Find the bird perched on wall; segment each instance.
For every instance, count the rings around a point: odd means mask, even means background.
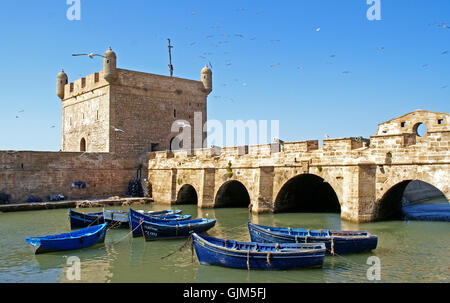
[[[90,53],[88,54],[72,54],[72,56],[87,56],[92,59],[96,56],[100,56],[99,57],[105,58],[104,56],[99,54]]]

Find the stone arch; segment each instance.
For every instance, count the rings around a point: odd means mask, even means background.
[[[197,205],[198,203],[198,195],[196,190],[193,185],[188,184],[186,184],[182,186],[178,192],[177,197],[176,204],[193,204]]]
[[[438,188],[432,184],[421,180],[413,179],[407,179],[399,182],[391,186],[385,190],[381,198],[377,201],[374,215],[375,221],[388,220],[401,219],[403,216],[401,210],[405,203],[404,195],[405,191],[410,184],[414,181],[419,181],[428,185],[432,187],[441,194],[439,196],[448,201],[448,199],[445,194]]]
[[[80,141],[80,152],[86,152],[87,150],[87,145],[85,137],[84,139],[83,137]]]
[[[274,204],[274,212],[320,212],[341,213],[341,205],[337,194],[333,187],[323,178],[314,174],[304,173],[293,177],[286,182],[284,184],[277,193]]]
[[[230,181],[226,182],[220,187],[215,196],[215,207],[249,207],[251,201],[249,193],[245,185],[239,181],[235,180]]]
[[[431,174],[428,170],[422,170],[412,169],[404,170],[401,175],[395,170],[386,170],[386,177],[387,181],[379,185],[377,191],[376,195],[376,199],[377,203],[381,200],[392,187],[402,182],[407,181],[412,181],[414,180],[421,181],[433,186],[445,195],[447,201],[450,201],[450,193],[449,189],[450,179],[450,175],[448,172],[448,166],[444,166],[435,168]]]

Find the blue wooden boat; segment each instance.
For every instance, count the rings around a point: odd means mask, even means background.
[[[193,220],[181,221],[158,223],[142,221],[142,228],[144,236],[146,241],[150,241],[162,239],[183,238],[188,237],[194,233],[201,233],[205,232],[215,226],[216,220],[212,219],[199,218]]]
[[[170,222],[191,220],[192,216],[190,215],[185,215],[175,214],[175,212],[171,212],[174,214],[164,215],[154,215],[155,212],[149,213],[140,212],[130,209],[129,212],[129,223],[133,238],[134,237],[139,237],[143,235],[141,224],[142,221],[158,223]],[[178,212],[181,213],[181,211]],[[164,213],[167,214],[167,212]]]
[[[69,214],[71,229],[83,228],[88,227],[94,225],[102,224],[106,222],[103,216],[103,212],[91,213],[85,213],[77,212],[71,209],[69,209]]]
[[[232,240],[225,240],[203,235],[193,234],[192,236],[195,250],[200,264],[211,265],[242,269],[277,270],[285,270],[317,266],[321,267],[323,263],[326,250],[325,244],[321,243],[298,244],[288,243],[281,244],[240,242]]]
[[[89,213],[85,213],[77,212],[71,209],[70,208],[69,213],[71,229],[83,228],[95,225],[106,223],[108,224],[108,228],[129,228],[128,216],[128,212],[121,211],[115,210],[105,210],[102,212]]]
[[[129,226],[128,213],[127,211],[117,210],[103,210],[103,216],[105,220],[109,225],[109,227],[116,228],[128,228]]]
[[[154,216],[159,216],[174,215],[178,215],[182,214],[182,210],[164,210],[160,211],[152,211],[146,212],[147,215]]]
[[[104,242],[107,229],[107,225],[105,222],[104,224],[96,225],[73,232],[56,235],[52,235],[41,237],[30,237],[26,238],[26,242],[31,246],[36,254],[59,251],[74,250],[92,246],[98,243],[102,243]]]
[[[248,225],[251,241],[255,242],[270,243],[325,243],[328,255],[357,253],[372,250],[377,247],[378,237],[365,231],[347,231],[321,230],[316,230],[296,229],[281,227],[270,227],[258,225],[249,222]]]

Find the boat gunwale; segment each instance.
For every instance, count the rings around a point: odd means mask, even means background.
[[[54,241],[67,240],[78,239],[82,237],[87,237],[92,236],[98,233],[104,229],[107,228],[107,223],[102,223],[102,224],[91,226],[94,227],[99,227],[95,231],[85,234],[79,236],[71,237],[73,236],[61,238],[47,238],[45,237],[52,236],[58,236],[66,234],[72,234],[70,233],[65,233],[53,235],[44,236],[40,237],[27,237],[26,240],[37,240],[42,241],[42,240],[49,241]],[[76,231],[74,232],[78,232],[83,229],[79,229],[81,230]],[[26,242],[29,243],[28,241]]]
[[[217,219],[208,219],[202,218],[201,217],[202,221],[196,222],[189,225],[191,223],[185,224],[179,224],[181,223],[190,221],[192,220],[182,221],[169,221],[165,223],[161,222],[156,222],[142,221],[142,226],[147,225],[155,225],[159,227],[167,228],[168,227],[169,229],[174,228],[179,228],[201,226],[208,224],[215,223]],[[171,223],[178,223],[176,224],[169,224]],[[200,220],[198,219],[193,219],[196,220]]]
[[[313,253],[318,253],[323,252],[324,256],[326,252],[326,247],[324,243],[298,243],[298,245],[306,244],[315,245],[321,246],[323,248],[301,249],[297,249],[294,251],[276,251],[272,252],[268,251],[266,252],[247,250],[238,250],[225,247],[214,244],[206,240],[200,235],[193,233],[192,236],[199,238],[206,243],[211,246],[223,251],[231,252],[236,253],[240,255],[242,254],[247,255],[247,253],[267,256],[268,254],[273,255],[295,255]],[[231,240],[227,241],[232,241],[236,243],[240,243],[251,244],[249,243],[257,244],[263,246],[274,246],[279,243],[267,243],[247,242]],[[204,244],[202,247],[206,247]]]
[[[355,240],[368,239],[373,238],[377,238],[377,236],[370,233],[371,232],[365,232],[368,234],[364,236],[363,235],[353,236],[339,236],[335,235],[323,236],[303,235],[305,236],[296,235],[270,230],[270,227],[249,223],[249,226],[252,225],[252,227],[261,231],[262,231],[267,234],[273,234],[277,236],[280,236],[291,239],[293,237],[302,238],[306,238],[314,240],[330,240],[334,239]],[[283,229],[287,229],[289,228],[280,227],[276,227],[275,228]],[[330,232],[337,232],[335,231],[327,230]],[[290,230],[295,231],[295,228]]]

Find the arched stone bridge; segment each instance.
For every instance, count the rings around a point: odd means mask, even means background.
[[[321,211],[340,212],[342,219],[357,222],[367,222],[383,219],[400,209],[403,192],[409,182],[413,180],[420,180],[435,186],[449,201],[450,195],[450,114],[440,113],[419,110],[378,125],[377,134],[366,139],[356,137],[324,140],[323,145],[319,147],[318,141],[293,142],[278,144],[194,150],[190,156],[186,150],[151,153],[149,161],[149,180],[152,185],[153,198],[158,203],[170,204],[196,202],[200,208],[207,208],[227,206],[251,206],[253,213],[291,211]],[[426,125],[428,131],[423,137],[417,133],[420,124]]]

